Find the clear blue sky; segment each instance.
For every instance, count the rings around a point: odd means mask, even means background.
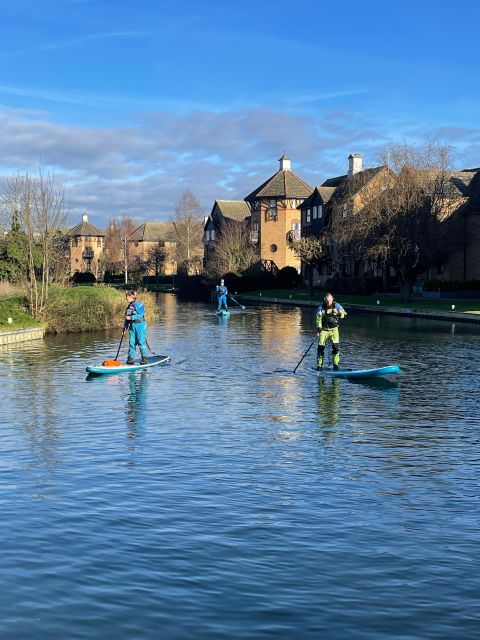
[[[480,166],[479,5],[471,0],[458,4],[416,0],[399,3],[374,1],[244,1],[62,0],[3,0],[0,28],[0,176],[36,169],[40,163],[55,166],[57,174],[66,176],[74,225],[85,208],[92,222],[102,227],[110,217],[127,214],[142,219],[167,219],[184,189],[189,188],[198,196],[207,214],[216,198],[242,198],[278,169],[277,160],[286,149],[296,172],[313,185],[345,172],[348,153],[361,153],[367,166],[375,165],[381,148],[391,142],[421,143],[431,138],[454,146],[458,168]]]

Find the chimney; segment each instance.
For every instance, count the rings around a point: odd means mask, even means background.
[[[362,171],[362,167],[363,159],[360,154],[350,154],[348,157],[349,164],[348,173],[348,177],[351,178],[355,174]]]
[[[88,215],[85,213],[83,213],[82,216],[82,222],[88,222]]]
[[[285,152],[282,157],[279,159],[280,165],[280,171],[291,170],[291,162]]]

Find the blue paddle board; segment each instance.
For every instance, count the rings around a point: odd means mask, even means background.
[[[129,372],[146,369],[156,366],[168,364],[170,361],[170,356],[158,356],[147,357],[148,363],[143,365],[139,362],[133,365],[122,364],[118,366],[107,366],[100,364],[93,366],[87,366],[86,371],[90,374],[95,375],[99,375]]]
[[[319,374],[323,374],[339,378],[367,378],[400,373],[400,366],[395,365],[377,368],[367,369],[359,369],[355,370],[351,369],[342,369],[338,370],[330,369],[322,369],[318,371]]]
[[[216,314],[217,316],[222,317],[228,317],[230,314],[230,312],[222,309],[221,311],[217,311]]]

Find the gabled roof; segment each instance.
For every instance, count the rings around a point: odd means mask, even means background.
[[[476,175],[477,171],[473,170],[464,170],[462,171],[454,171],[450,172],[450,181],[455,188],[463,195],[468,195],[469,191],[470,184],[472,180]]]
[[[241,221],[250,216],[251,212],[248,204],[243,200],[216,200],[214,206],[216,205],[224,218],[229,218],[234,220]]]
[[[346,174],[339,176],[330,178],[324,181],[321,186],[326,187],[331,187],[335,188],[339,186],[347,177],[347,174]]]
[[[383,165],[378,167],[363,170],[356,173],[350,178],[344,179],[335,190],[333,197],[333,201],[338,201],[347,196],[352,196],[358,193],[378,174],[383,170],[387,168]]]
[[[316,186],[310,196],[304,200],[301,204],[296,207],[300,210],[310,207],[318,202],[325,204],[329,201],[331,197],[335,190],[335,188],[331,187]]]
[[[299,198],[307,198],[312,192],[313,188],[291,170],[280,170],[247,196],[245,198],[246,202],[260,198],[276,197]]]
[[[71,237],[80,236],[84,236],[103,237],[106,235],[104,230],[98,228],[86,221],[83,221],[67,232],[67,235]]]
[[[132,232],[129,237],[129,241],[161,242],[166,240],[171,229],[171,224],[167,222],[145,222]]]

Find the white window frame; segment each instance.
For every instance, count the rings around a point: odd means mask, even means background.
[[[306,224],[309,224],[311,221],[311,210],[312,209],[308,208],[306,210]]]

